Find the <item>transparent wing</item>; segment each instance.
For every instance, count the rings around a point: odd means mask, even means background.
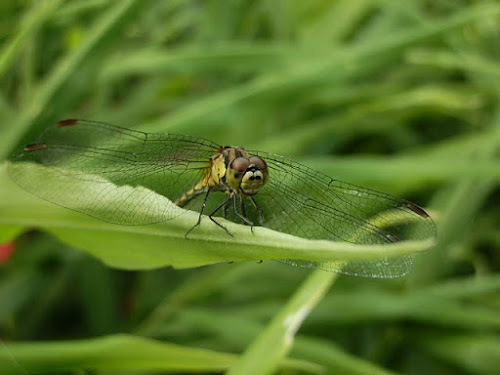
[[[48,128],[40,137],[37,143],[25,147],[25,151],[14,158],[15,163],[10,163],[9,174],[15,182],[29,192],[58,205],[78,211],[111,223],[126,225],[139,225],[156,223],[170,219],[182,212],[171,205],[161,204],[144,204],[158,201],[156,192],[174,201],[184,192],[199,182],[209,166],[209,160],[216,153],[219,146],[212,142],[201,138],[179,135],[145,133],[98,122],[79,120],[66,120]],[[25,163],[34,163],[39,166],[36,170]],[[132,189],[132,187],[142,186],[148,189]]]
[[[14,158],[15,163],[9,163],[9,172],[14,181],[28,191],[56,204],[93,216],[108,222],[125,225],[151,224],[173,218],[183,211],[170,204],[158,201],[159,194],[173,201],[201,180],[210,166],[210,160],[218,151],[219,145],[205,139],[181,135],[144,133],[97,122],[78,120],[67,120],[49,128],[43,133],[37,143],[26,146],[24,152]],[[407,240],[422,240],[436,236],[435,225],[424,210],[412,203],[372,190],[332,179],[312,169],[281,156],[256,151],[251,153],[265,159],[269,168],[269,180],[255,197],[261,212],[247,204],[245,215],[256,224],[263,215],[263,225],[272,229],[308,239],[321,239],[362,244],[382,244]],[[358,262],[312,262],[300,260],[282,260],[289,264],[369,277],[397,277],[408,273],[412,263],[411,255]],[[208,203],[216,208],[224,198],[222,193],[213,192]],[[198,198],[185,207],[199,211],[202,203]],[[229,219],[241,223],[241,218],[232,216],[229,209]]]
[[[269,170],[269,181],[254,198],[261,209],[264,221],[263,225],[271,229],[309,239],[322,239],[334,241],[344,241],[357,244],[384,244],[408,240],[423,240],[436,237],[436,230],[433,221],[423,209],[413,203],[376,191],[333,179],[308,167],[281,156],[257,151],[250,152],[266,160]],[[370,261],[354,262],[327,262],[323,263],[295,260],[284,260],[290,264],[313,268],[319,268],[358,276],[381,277],[397,277],[408,273],[412,264],[412,256],[401,256]]]

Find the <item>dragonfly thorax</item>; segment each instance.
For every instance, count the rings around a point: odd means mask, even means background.
[[[238,147],[228,147],[223,149],[222,154],[225,166],[225,174],[223,181],[228,188],[233,192],[249,196],[257,194],[261,187],[267,182],[268,176],[268,172],[267,165],[262,158],[255,156],[250,156],[244,148]]]

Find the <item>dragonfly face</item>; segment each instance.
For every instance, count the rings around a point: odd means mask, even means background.
[[[224,163],[225,174],[217,181],[226,185],[235,193],[247,196],[252,196],[258,193],[261,187],[267,182],[268,176],[268,171],[266,163],[262,158],[254,156],[250,156],[244,148],[240,147],[225,147],[222,151],[220,155],[215,158],[212,168],[216,171],[222,169],[214,164],[219,163]]]
[[[248,151],[241,147],[224,147],[206,139],[184,135],[145,133],[103,123],[81,120],[64,120],[44,131],[37,142],[26,146],[21,154],[14,157],[8,168],[11,178],[24,189],[55,204],[78,211],[111,223],[126,225],[141,225],[157,223],[176,217],[181,210],[174,210],[171,205],[148,205],[144,203],[157,201],[158,194],[168,198],[178,206],[197,211],[207,213],[212,220],[224,228],[214,217],[223,217],[240,224],[261,225],[274,230],[313,240],[343,241],[358,244],[386,244],[407,240],[433,240],[436,235],[435,225],[425,210],[415,204],[381,192],[333,179],[313,169],[282,156],[258,151]],[[291,264],[340,272],[359,276],[382,277],[402,276],[410,270],[411,255],[373,261],[363,261],[346,263],[326,262],[322,263],[292,260]],[[75,194],[83,185],[86,189],[84,194]]]

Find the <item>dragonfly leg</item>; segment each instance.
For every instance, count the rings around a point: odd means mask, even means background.
[[[213,216],[222,208],[226,206],[230,201],[232,198],[231,194],[230,196],[221,203],[212,213],[208,215],[211,221],[212,221],[220,227],[224,229],[228,235],[233,236],[233,234],[225,227],[221,224],[215,220]]]
[[[201,221],[202,215],[205,209],[207,200],[210,192],[210,189],[208,189],[203,202],[202,207],[199,214],[198,219],[195,225],[188,230],[185,234],[184,236],[187,240],[190,232],[195,228],[200,225]]]
[[[246,218],[247,217],[245,205],[245,199],[242,195],[241,200],[241,211],[242,215]],[[253,230],[254,226],[252,221],[251,228],[250,228],[252,233],[253,235]]]
[[[240,201],[241,211],[242,216],[246,218],[247,217],[246,212],[244,197],[240,197]]]
[[[233,207],[235,215],[241,219],[242,220],[244,224],[249,225],[253,227],[253,222],[252,222],[247,218],[246,217],[245,209],[243,201],[243,197],[241,197],[241,207],[242,213],[240,213],[238,212],[237,201],[237,197],[238,196],[234,195],[233,202]]]
[[[247,217],[245,206],[245,199],[243,196],[241,199],[241,207],[242,213],[245,218]],[[254,224],[252,221],[251,224],[251,228],[250,228],[253,235],[253,232]]]
[[[250,196],[250,199],[256,209],[258,213],[259,222],[260,226],[264,226],[265,228],[264,222],[265,222],[262,210],[261,208],[256,201],[253,196]]]

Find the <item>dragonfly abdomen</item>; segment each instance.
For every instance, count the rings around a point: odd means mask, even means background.
[[[178,199],[174,201],[174,204],[180,207],[184,207],[187,204],[192,200],[197,197],[201,194],[207,192],[208,188],[207,183],[203,180],[196,185],[191,189],[181,195]]]

